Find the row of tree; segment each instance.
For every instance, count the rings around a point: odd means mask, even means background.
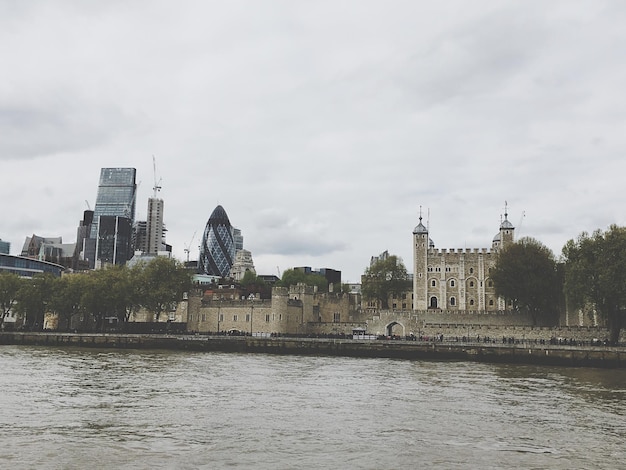
[[[144,308],[154,316],[154,321],[159,321],[162,315],[182,299],[182,295],[190,289],[192,281],[191,274],[183,265],[174,259],[158,257],[148,263],[139,263],[132,267],[122,266],[114,266],[86,273],[66,275],[58,278],[48,274],[38,274],[29,279],[21,278],[14,274],[6,273],[0,274],[0,327],[9,311],[15,311],[24,319],[24,327],[31,329],[42,329],[45,313],[57,313],[59,321],[59,329],[66,330],[70,328],[74,317],[83,316],[93,319],[95,329],[101,329],[106,318],[116,318],[118,322],[127,322],[131,315]]]

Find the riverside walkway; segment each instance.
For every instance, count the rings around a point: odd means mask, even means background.
[[[0,336],[0,345],[22,345],[103,348],[186,350],[191,351],[218,351],[222,352],[317,355],[357,357],[382,357],[415,360],[457,360],[496,363],[516,363],[581,367],[626,368],[626,347],[597,344],[563,344],[563,340],[554,344],[511,338],[491,339],[487,341],[483,338],[443,338],[418,338],[414,340],[398,339],[353,339],[349,337],[313,337],[194,335],[95,333],[17,332],[2,332]]]

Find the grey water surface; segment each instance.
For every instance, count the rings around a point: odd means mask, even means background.
[[[0,468],[23,469],[244,469],[378,469],[427,468],[626,469],[626,371],[406,360],[151,351],[74,349],[2,346],[0,350]]]

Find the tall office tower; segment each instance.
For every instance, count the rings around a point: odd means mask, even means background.
[[[136,191],[136,168],[101,168],[99,185],[90,236],[85,242],[85,258],[89,261],[89,268],[100,267],[106,264],[123,264],[132,257],[132,231],[135,215]]]
[[[149,254],[156,254],[162,251],[165,251],[164,228],[163,220],[164,200],[154,197],[148,199],[148,208],[146,230],[146,248],[144,251]]]
[[[9,254],[10,248],[10,242],[2,241],[0,238],[0,253],[5,254]]]
[[[235,251],[243,250],[243,236],[240,229],[238,229],[233,227],[233,234],[235,246]]]
[[[235,244],[232,226],[226,213],[222,206],[218,205],[214,210],[209,219],[206,225],[201,244],[198,265],[198,270],[199,274],[227,277],[234,262],[235,250]]]

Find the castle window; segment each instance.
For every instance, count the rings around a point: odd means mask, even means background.
[[[246,320],[244,321],[249,322],[250,322],[250,314],[246,314]]]
[[[405,306],[408,304],[404,303],[402,305],[402,309],[405,309],[405,311],[407,307]]]
[[[452,269],[448,266],[446,266],[445,269],[446,272],[450,272],[451,270]]]
[[[474,281],[470,281],[469,283],[469,287],[472,287],[473,289],[474,285]]]
[[[203,322],[206,321],[206,314],[203,313],[202,316],[202,320]]]
[[[219,321],[222,322],[224,321],[224,316],[225,315],[221,314],[219,316]],[[203,315],[203,322],[204,320],[204,313]]]
[[[340,313],[336,312],[335,311],[333,318],[333,320],[335,323],[339,323],[340,321]]]
[[[392,309],[396,309],[397,308],[397,304],[394,302],[392,305]]]
[[[238,315],[236,314],[234,315],[233,316],[233,322],[237,322],[238,320]]]
[[[450,281],[450,287],[455,287],[455,280],[453,279],[451,280]]]
[[[473,274],[474,273],[474,269],[471,267],[469,270],[470,274]]]
[[[450,305],[452,306],[456,306],[456,301],[455,297],[451,297],[450,300]]]
[[[489,301],[489,305],[492,306],[494,305],[494,303],[493,299],[490,299]]]
[[[489,280],[491,281],[488,281],[488,287],[493,287],[493,281]]]
[[[436,280],[432,279],[434,280],[431,280],[431,285],[432,287],[436,287]]]
[[[270,315],[268,314],[266,314],[265,319],[266,322],[269,322],[270,320]]]
[[[474,299],[470,299],[470,303],[469,301],[470,306],[473,306],[474,304]]]

